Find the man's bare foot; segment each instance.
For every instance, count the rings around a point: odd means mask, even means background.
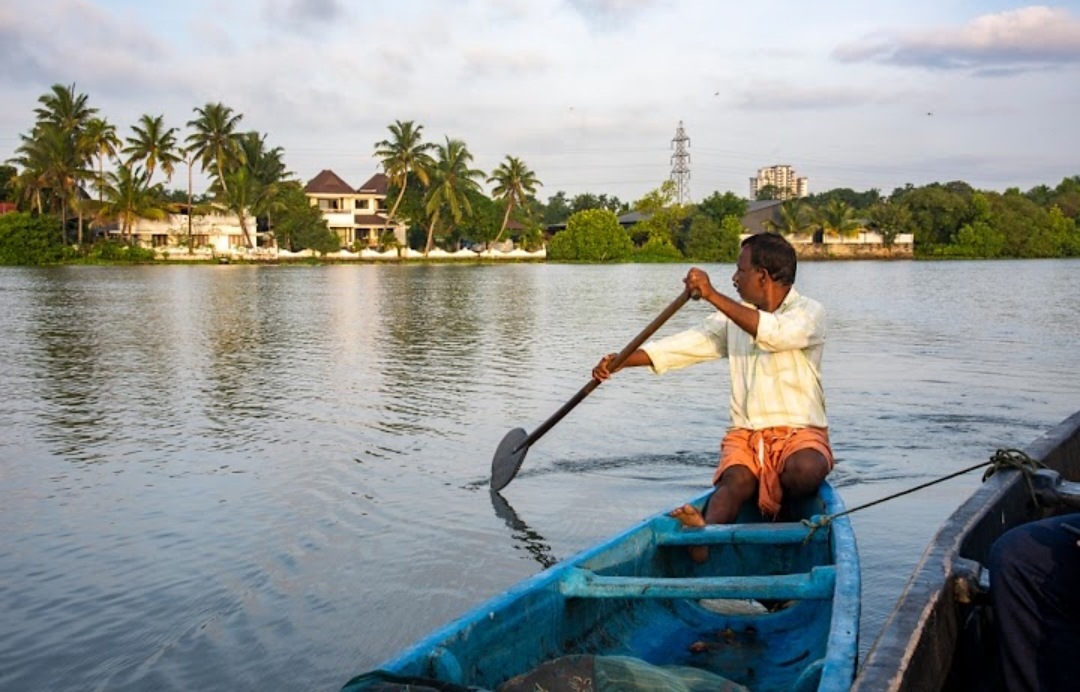
[[[677,508],[670,513],[670,516],[679,520],[684,526],[694,528],[703,527],[706,523],[703,516],[698,509],[688,503],[681,507]]]
[[[693,528],[698,528],[706,526],[705,520],[699,510],[689,504],[686,504],[681,507],[677,508],[670,513],[670,516],[680,521],[684,527]],[[708,557],[708,548],[705,546],[689,546],[688,549],[691,559],[697,563],[702,563],[706,561]]]

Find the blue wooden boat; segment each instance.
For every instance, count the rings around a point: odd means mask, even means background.
[[[944,522],[925,552],[881,632],[870,649],[852,688],[859,692],[929,692],[992,689],[997,652],[992,633],[992,610],[987,593],[992,576],[984,569],[993,543],[1002,533],[1018,525],[1056,514],[1080,511],[1080,415],[1078,411],[1021,451],[1046,467],[1026,477],[1021,470],[998,471],[984,483]]]
[[[745,509],[738,523],[687,529],[663,511],[615,537],[535,575],[424,638],[372,672],[349,680],[343,690],[356,692],[392,675],[404,680],[431,679],[464,687],[494,690],[510,678],[529,672],[544,662],[577,654],[629,657],[652,667],[681,666],[706,671],[758,692],[777,690],[849,690],[855,671],[860,603],[860,574],[854,533],[846,516],[815,529],[803,521],[844,511],[837,491],[826,482],[817,496],[791,504],[788,520],[765,523],[753,508]],[[708,561],[698,564],[689,559],[687,545],[709,545]],[[691,502],[700,508],[707,497],[706,493]]]

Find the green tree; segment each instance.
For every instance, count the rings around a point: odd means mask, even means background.
[[[996,231],[1004,236],[1005,243],[1001,254],[1011,257],[1029,258],[1058,256],[1061,252],[1061,239],[1054,234],[1047,211],[1016,190],[1004,194],[992,193],[975,193],[974,198],[983,198],[989,201],[989,221]]]
[[[98,109],[89,107],[87,95],[76,93],[74,84],[67,87],[55,83],[49,91],[38,99],[39,106],[35,110],[36,122],[29,136],[22,135],[15,162],[24,168],[17,179],[17,186],[39,211],[43,211],[43,201],[47,200],[49,209],[60,213],[62,227],[67,230],[67,214],[70,209],[80,210],[79,239],[81,243],[81,205],[79,183],[87,176],[88,150],[84,145],[84,131]]]
[[[459,223],[449,235],[448,240],[456,246],[460,247],[460,243],[465,240],[481,243],[491,243],[500,232],[501,220],[504,214],[497,203],[478,190],[471,190],[466,193],[468,198],[471,213]]]
[[[64,160],[64,146],[62,134],[56,125],[46,124],[35,127],[34,136],[20,134],[20,143],[10,161],[19,167],[19,172],[13,180],[13,185],[17,200],[37,214],[55,210],[52,203],[57,189],[57,168],[55,164]]]
[[[1063,255],[1072,257],[1080,256],[1080,230],[1076,221],[1064,215],[1059,207],[1053,206],[1048,213],[1048,220],[1052,235],[1058,240]]]
[[[775,185],[771,184],[768,184],[758,189],[755,199],[759,201],[766,200],[777,200],[784,199],[786,191]]]
[[[846,237],[852,234],[860,228],[860,222],[855,218],[853,209],[845,202],[835,197],[823,207],[818,209],[817,222],[825,233],[834,233],[842,237]]]
[[[450,226],[444,231],[449,233],[455,225],[471,214],[471,206],[468,195],[470,191],[481,191],[477,179],[483,177],[483,171],[469,167],[473,157],[463,141],[447,138],[445,145],[436,145],[437,158],[431,176],[431,184],[425,204],[425,209],[429,223],[424,255],[428,255],[432,249],[435,230],[441,218],[449,218]]]
[[[274,230],[275,238],[279,246],[293,252],[307,249],[311,249],[321,253],[332,252],[338,249],[341,243],[336,234],[330,230],[322,213],[318,208],[310,204],[300,184],[295,181],[288,181],[281,184],[277,190],[278,208],[275,219]]]
[[[133,135],[126,139],[127,144],[122,151],[127,157],[126,165],[143,164],[147,174],[148,185],[159,165],[167,180],[171,180],[176,164],[182,160],[177,153],[176,127],[166,127],[163,115],[153,116],[144,114],[136,125],[132,126]]]
[[[1080,255],[1080,233],[1077,229],[1077,221],[1064,215],[1060,206],[1053,206],[1047,214],[1047,221],[1050,228],[1050,234],[1059,247],[1059,254],[1069,257],[1075,257]]]
[[[912,230],[914,237],[916,250],[922,254],[933,254],[949,244],[955,235],[963,225],[971,223],[976,217],[970,201],[971,194],[965,191],[961,185],[951,184],[944,186],[937,182],[920,188],[910,187],[895,191],[890,198],[890,203],[902,203],[909,209],[912,219]]]
[[[506,210],[499,230],[493,242],[498,243],[510,219],[511,214],[515,206],[524,206],[528,198],[535,195],[537,189],[541,184],[532,170],[518,158],[512,156],[508,156],[493,172],[486,182],[495,183],[492,194],[495,199],[503,201],[506,205]]]
[[[948,254],[965,257],[995,258],[1001,255],[1005,247],[1006,240],[1004,235],[985,220],[975,220],[963,225],[957,233],[954,242],[948,247]]]
[[[692,216],[683,251],[687,258],[704,262],[730,262],[736,259],[739,251],[741,235],[744,231],[741,222],[741,216],[728,215],[719,224],[709,215],[699,213]]]
[[[0,202],[14,202],[16,193],[15,186],[15,182],[18,172],[15,167],[8,165],[0,165]]]
[[[802,198],[792,198],[783,201],[779,206],[777,219],[767,219],[763,223],[768,229],[784,235],[800,235],[815,227],[815,214],[813,210]]]
[[[99,211],[101,221],[114,221],[119,224],[122,237],[129,240],[134,223],[141,218],[156,220],[165,219],[166,212],[161,201],[161,190],[159,186],[150,186],[148,173],[140,167],[121,166],[115,171],[111,171],[106,174],[103,206]]]
[[[1052,206],[1057,206],[1065,216],[1080,223],[1080,175],[1064,178],[1055,188],[1049,203]]]
[[[633,252],[633,245],[627,233],[619,223],[615,213],[605,209],[593,209],[575,213],[570,217],[565,230],[556,234],[550,242],[548,257],[555,260],[582,261],[619,261],[628,259]]]
[[[36,215],[24,212],[0,215],[0,265],[41,265],[58,263],[66,257],[66,251],[59,222],[55,217],[44,215]]]
[[[552,225],[564,223],[568,220],[572,213],[569,201],[564,191],[558,191],[548,199],[547,203],[544,207],[542,219],[545,225]]]
[[[824,206],[834,199],[842,201],[857,211],[865,210],[880,202],[882,198],[879,189],[872,188],[864,192],[857,192],[849,188],[836,188],[825,192],[807,196],[804,201],[812,207],[819,207]]]
[[[647,193],[634,204],[634,210],[642,214],[644,218],[635,224],[630,231],[632,241],[649,247],[648,254],[668,259],[672,255],[671,250],[677,251],[675,243],[690,212],[687,207],[676,203],[676,187],[674,181],[666,180],[659,187]]]
[[[237,132],[237,127],[243,116],[233,112],[233,109],[220,103],[207,103],[204,107],[192,109],[199,116],[187,122],[188,127],[194,130],[185,140],[187,148],[195,160],[200,162],[202,171],[212,169],[223,192],[228,192],[224,178],[226,169],[234,166],[240,154],[239,136]]]
[[[991,203],[987,196],[982,194],[973,194],[969,202],[970,214],[968,219],[954,234],[949,245],[942,248],[942,253],[951,256],[993,258],[1000,256],[1006,252],[1007,237],[993,224]]]
[[[375,143],[375,156],[381,159],[383,168],[391,184],[398,192],[387,219],[393,222],[397,219],[397,212],[409,185],[411,173],[426,187],[429,183],[430,177],[429,173],[434,164],[429,152],[436,146],[432,143],[422,142],[423,125],[417,125],[412,121],[402,121],[398,120],[388,127],[393,137]]]
[[[89,120],[84,134],[86,147],[92,152],[98,163],[96,185],[98,192],[98,202],[102,202],[104,183],[104,164],[106,156],[111,159],[117,157],[122,143],[118,135],[115,127],[104,118],[94,117]]]
[[[250,195],[249,210],[269,228],[272,224],[272,219],[279,208],[278,201],[279,188],[290,175],[284,164],[284,150],[280,147],[269,148],[266,143],[266,135],[251,130],[240,137],[241,160],[243,166],[247,168],[254,186]]]
[[[739,219],[746,215],[749,204],[747,200],[729,191],[722,194],[714,192],[697,205],[697,211],[706,216],[717,225],[721,224],[726,217],[733,216]]]
[[[885,247],[892,247],[897,235],[911,232],[912,222],[911,213],[903,203],[891,202],[879,202],[869,208],[867,213],[870,225],[875,230],[881,235]]]

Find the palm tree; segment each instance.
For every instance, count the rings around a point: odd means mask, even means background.
[[[49,92],[39,97],[39,107],[35,109],[36,123],[29,137],[23,137],[23,143],[17,151],[22,156],[28,156],[36,166],[43,167],[33,170],[23,180],[27,182],[34,181],[35,195],[40,210],[41,192],[47,191],[52,199],[51,208],[59,207],[62,225],[66,234],[68,208],[82,208],[72,196],[73,192],[78,195],[80,181],[87,175],[86,168],[89,157],[83,144],[84,132],[97,110],[87,105],[88,95],[76,93],[74,84],[66,87],[55,83]],[[81,243],[82,228],[80,212],[79,239]]]
[[[122,237],[129,238],[132,227],[135,221],[140,218],[159,220],[165,218],[166,212],[161,203],[161,191],[159,186],[149,186],[149,173],[139,166],[134,167],[123,165],[117,171],[106,174],[104,203],[98,213],[102,220],[117,220],[120,224]]]
[[[126,139],[127,145],[122,152],[128,156],[127,166],[144,161],[148,185],[158,165],[170,181],[175,169],[175,164],[182,160],[177,154],[176,127],[166,128],[163,115],[153,117],[144,114],[137,125],[131,126],[134,134]]]
[[[56,127],[37,128],[38,137],[20,135],[20,143],[16,150],[16,155],[9,161],[19,167],[19,172],[13,181],[18,198],[30,205],[31,212],[44,213],[47,199],[53,189],[50,183],[50,160],[54,157],[50,150],[58,150],[61,144]]]
[[[20,135],[21,143],[16,149],[17,156],[10,160],[22,168],[22,172],[15,181],[24,198],[31,201],[31,206],[40,213],[46,210],[59,213],[61,217],[61,226],[66,232],[67,210],[71,207],[70,192],[76,185],[82,168],[76,157],[74,143],[57,123],[45,122],[37,124],[31,136]]]
[[[507,206],[500,229],[493,242],[497,244],[507,226],[512,211],[515,206],[524,206],[528,198],[535,195],[537,188],[542,185],[531,170],[519,159],[509,155],[492,173],[487,182],[496,184],[492,191],[494,199],[504,200]]]
[[[49,92],[39,97],[38,102],[42,105],[35,109],[37,124],[50,123],[57,125],[64,133],[73,134],[81,131],[98,110],[87,105],[88,98],[87,94],[75,94],[75,84],[66,87],[54,83]]]
[[[242,114],[234,114],[231,108],[220,103],[208,103],[202,108],[193,109],[199,116],[186,124],[196,130],[186,138],[187,147],[201,164],[203,172],[212,167],[216,173],[217,181],[223,192],[228,190],[225,181],[225,170],[237,161],[239,149],[236,127],[242,118]]]
[[[429,182],[429,172],[434,163],[428,153],[436,146],[431,143],[421,142],[422,125],[414,125],[413,121],[398,121],[387,127],[393,135],[391,139],[379,141],[375,145],[375,155],[381,159],[384,170],[393,185],[397,186],[399,191],[388,217],[389,222],[393,220],[407,188],[409,173],[414,174],[418,180],[426,186]]]
[[[476,179],[483,177],[483,171],[468,167],[473,158],[463,141],[451,139],[447,136],[445,145],[436,145],[437,160],[431,173],[431,182],[425,208],[429,218],[429,225],[424,255],[427,256],[432,247],[435,228],[443,211],[449,212],[452,223],[448,230],[452,229],[454,223],[460,223],[462,219],[473,212],[468,197],[469,192],[479,193],[481,189]]]
[[[767,219],[762,223],[771,230],[784,235],[799,235],[813,226],[813,222],[810,211],[803,200],[799,198],[792,198],[782,202],[779,206],[779,220]]]
[[[817,220],[823,231],[827,233],[832,232],[844,237],[852,233],[862,226],[854,216],[854,211],[851,206],[842,200],[834,197],[829,200],[826,205],[818,210],[818,216]]]
[[[287,174],[282,158],[284,151],[279,147],[268,149],[265,142],[266,136],[252,130],[238,137],[238,153],[235,163],[225,170],[220,196],[230,210],[237,214],[248,247],[254,247],[247,226],[247,215],[249,211],[257,216],[267,214],[273,209],[279,186]]]
[[[122,143],[117,134],[115,126],[103,118],[94,117],[88,121],[84,134],[86,147],[98,158],[98,201],[102,202],[102,192],[104,184],[104,174],[103,167],[105,157],[115,158]]]

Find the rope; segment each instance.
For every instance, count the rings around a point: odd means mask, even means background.
[[[818,529],[827,527],[835,519],[926,488],[962,475],[989,465],[981,481],[986,482],[995,472],[1005,469],[1013,469],[1022,473],[1033,501],[1038,504],[1035,490],[1030,476],[1037,470],[1047,466],[1018,449],[998,449],[988,461],[982,462],[939,478],[836,514],[819,516],[814,520],[803,519],[802,523],[811,529],[803,543],[807,543]]]

